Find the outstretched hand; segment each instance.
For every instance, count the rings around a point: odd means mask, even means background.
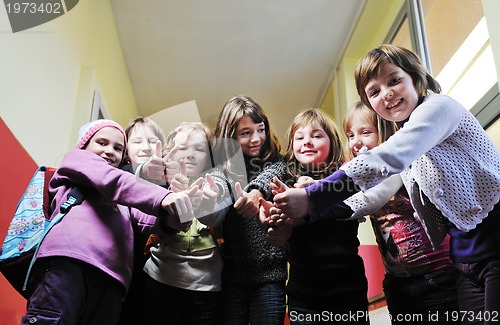
[[[161,205],[166,211],[168,215],[166,219],[165,218],[166,225],[173,229],[177,230],[184,231],[188,229],[190,225],[194,215],[190,197],[188,192],[181,192],[179,193],[171,193],[164,198]]]
[[[180,192],[188,189],[189,185],[189,179],[187,176],[186,166],[184,161],[182,158],[179,163],[179,172],[173,176],[172,180],[170,182],[170,189],[175,192]]]
[[[203,187],[202,192],[202,200],[200,208],[200,213],[204,216],[213,213],[215,209],[219,196],[219,188],[210,174],[205,174],[206,183]]]
[[[193,209],[193,211],[198,211],[202,202],[203,196],[203,192],[201,188],[201,184],[202,184],[204,179],[200,176],[186,191],[190,197]]]
[[[177,153],[179,149],[179,145],[175,145],[163,158],[163,162],[165,166],[166,170],[165,176],[166,182],[166,183],[171,184],[174,177],[176,175],[181,172],[180,163],[174,160],[173,161],[173,156]]]
[[[263,196],[259,191],[254,189],[248,193],[244,192],[239,182],[235,182],[235,192],[237,199],[234,205],[235,210],[236,209],[237,213],[244,217],[250,218],[258,216],[259,212],[259,198]]]
[[[316,183],[316,180],[308,176],[300,176],[294,185],[295,188],[304,188]]]
[[[146,163],[144,163],[141,169],[141,177],[147,180],[156,181],[156,182],[160,181],[161,185],[165,185],[165,171],[166,167],[162,158],[162,143],[158,140],[155,147],[155,151]]]
[[[287,218],[296,219],[303,219],[313,207],[311,202],[308,197],[307,192],[302,188],[288,188],[278,193],[274,197],[274,201],[281,214],[281,219],[287,220]],[[284,184],[275,178],[271,187],[274,188],[278,188],[282,190]]]
[[[281,221],[280,216],[277,209],[272,202],[267,201],[262,198],[259,199],[260,205],[259,218],[259,222],[261,226],[266,232],[266,240],[269,244],[280,247],[284,246],[288,240],[291,236],[293,231],[293,226],[283,222],[278,225],[275,221]]]

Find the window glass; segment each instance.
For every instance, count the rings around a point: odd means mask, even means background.
[[[406,16],[407,15],[405,15],[400,25],[392,39],[390,43],[412,50],[414,50],[412,46],[411,38],[409,28],[408,20]]]
[[[442,86],[442,93],[449,95],[459,101],[470,110],[497,81],[495,65],[489,40],[489,36],[480,0],[422,0],[423,15],[432,71],[433,75]]]

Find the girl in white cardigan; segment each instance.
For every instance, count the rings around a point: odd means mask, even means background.
[[[413,205],[420,216],[434,216],[427,220],[422,220],[433,243],[437,245],[447,231],[450,235],[450,254],[461,275],[458,285],[458,296],[461,313],[457,315],[463,323],[486,323],[500,319],[500,232],[500,154],[479,123],[469,111],[450,97],[439,94],[441,90],[438,82],[429,75],[417,55],[406,49],[392,45],[384,45],[372,50],[357,63],[355,74],[357,90],[362,102],[383,118],[400,123],[401,129],[383,144],[357,157],[324,180],[305,189],[291,189],[275,196],[275,201],[286,217],[294,219],[308,216],[311,221],[322,217],[330,206],[347,197],[342,185],[352,180],[364,191],[376,185],[393,174],[400,173]]]

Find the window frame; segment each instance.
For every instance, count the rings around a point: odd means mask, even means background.
[[[432,76],[432,67],[426,34],[421,0],[406,0],[406,5],[402,7],[390,29],[384,41],[386,43],[391,43],[405,19],[407,19],[413,51],[421,58],[423,64]],[[500,117],[500,94],[499,85],[497,81],[483,96],[470,110],[470,111],[478,120],[483,128],[487,129],[490,126]]]

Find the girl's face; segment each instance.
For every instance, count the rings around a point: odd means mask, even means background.
[[[118,167],[118,166],[122,160],[125,146],[124,143],[125,143],[124,138],[121,132],[117,129],[113,127],[104,127],[93,135],[93,136],[89,141],[85,149],[96,154],[107,161],[111,166]]]
[[[378,145],[378,129],[366,121],[366,119],[358,115],[353,118],[351,122],[351,126],[347,133],[348,143],[350,150],[354,156],[358,156],[361,148],[365,146],[368,149],[372,149]]]
[[[330,151],[330,139],[322,127],[316,122],[311,125],[304,125],[299,127],[295,132],[293,136],[293,149],[295,158],[301,163],[307,165],[316,164],[326,162]]]
[[[261,150],[266,140],[266,131],[264,122],[259,123],[255,123],[250,116],[245,116],[239,120],[236,130],[236,139],[239,143],[242,149],[243,154],[250,157],[258,157]]]
[[[205,171],[209,155],[209,151],[207,139],[203,133],[196,131],[192,132],[186,131],[179,131],[174,138],[174,145],[179,145],[179,150],[173,155],[172,159],[178,162],[183,159],[186,166],[186,176],[193,177],[198,175]]]
[[[154,132],[151,128],[144,125],[135,125],[129,134],[127,145],[128,149],[128,156],[132,164],[141,163],[147,162],[151,156],[155,153],[156,145],[157,141],[159,141],[158,137],[154,133]]]
[[[378,115],[387,120],[398,122],[406,120],[417,106],[419,96],[416,90],[410,75],[394,64],[388,63],[381,69],[380,75],[368,82],[365,88],[365,92],[372,107]]]

